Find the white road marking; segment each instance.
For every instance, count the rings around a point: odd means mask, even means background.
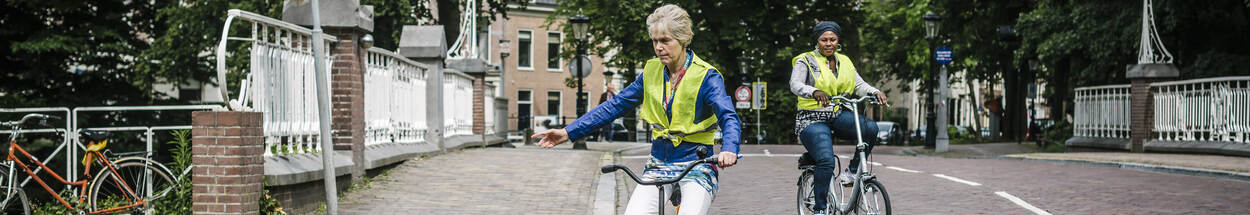
[[[922,173],[921,171],[911,170],[893,166],[888,166],[890,167],[886,167],[886,168],[899,171],[911,173]]]
[[[883,164],[876,162],[869,162],[869,164],[876,166],[882,166]]]
[[[933,176],[961,183],[970,185],[971,186],[981,186],[981,184],[974,182],[961,179],[941,174],[933,174]]]
[[[1019,198],[1007,193],[1003,191],[999,191],[994,193],[1026,209],[1031,211],[1036,214],[1041,215],[1051,215],[1051,213],[1036,207],[1026,202]]]
[[[850,158],[849,156],[839,155],[837,156],[844,159],[850,159]]]
[[[767,156],[771,157],[772,155],[772,154],[768,149],[764,149],[764,154]]]

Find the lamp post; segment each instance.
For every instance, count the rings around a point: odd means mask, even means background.
[[[587,41],[590,18],[583,15],[579,10],[579,14],[569,19],[574,31],[573,33],[576,40],[577,51],[575,59],[577,69],[572,73],[578,77],[576,98],[577,96],[577,102],[576,113],[579,118],[586,113],[586,96],[583,96],[583,82],[584,76],[589,74],[582,74],[583,67],[588,65],[582,65],[581,59],[585,54],[585,50],[583,44]],[[587,149],[584,140],[579,140],[574,142],[573,149]]]
[[[925,137],[925,149],[936,149],[937,129],[946,129],[940,128],[936,125],[936,116],[935,111],[937,104],[934,93],[937,87],[936,62],[930,60],[930,71],[928,95],[929,104],[926,116],[927,126]],[[929,57],[935,56],[935,42],[937,39],[941,17],[933,12],[929,12],[922,17],[925,21],[925,30],[930,52]]]

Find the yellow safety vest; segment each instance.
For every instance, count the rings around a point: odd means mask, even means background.
[[[796,63],[799,59],[803,58],[808,65],[808,69],[810,77],[816,77],[814,80],[814,87],[830,96],[836,96],[843,93],[850,94],[854,92],[856,72],[851,60],[847,56],[836,53],[834,54],[838,61],[838,75],[833,75],[833,71],[829,68],[827,57],[816,53],[816,51],[802,53],[792,59],[792,65]],[[822,108],[817,100],[809,98],[797,97],[797,106],[799,109],[812,110]],[[813,68],[818,68],[819,76],[814,75]],[[833,110],[837,111],[840,107],[834,106]]]
[[[652,128],[652,139],[667,138],[676,146],[686,141],[710,145],[714,144],[714,131],[718,120],[715,115],[695,123],[696,101],[700,98],[699,90],[709,71],[716,69],[698,57],[693,55],[691,64],[684,75],[683,79],[669,96],[672,102],[671,107],[672,118],[667,117],[664,106],[667,84],[665,78],[664,66],[658,58],[647,61],[643,71],[643,100],[640,108],[641,116]]]

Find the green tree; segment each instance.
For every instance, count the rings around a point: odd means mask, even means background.
[[[794,117],[794,95],[787,89],[791,58],[800,53],[814,49],[814,40],[810,38],[811,27],[821,20],[834,20],[842,25],[844,34],[857,35],[860,27],[863,14],[857,1],[770,1],[758,0],[736,1],[607,1],[571,0],[562,2],[548,22],[556,17],[567,17],[576,15],[579,11],[592,18],[590,30],[591,38],[588,44],[602,44],[591,49],[589,53],[601,56],[614,51],[614,56],[606,62],[610,66],[627,69],[625,75],[632,78],[647,59],[655,58],[647,31],[645,19],[655,8],[670,3],[678,5],[689,12],[694,23],[694,37],[688,47],[692,49],[701,57],[718,68],[730,89],[740,82],[759,77],[774,87],[768,92],[769,109],[763,113],[763,118],[789,119]],[[775,143],[794,143],[793,121],[766,121],[765,130],[771,134],[768,141]],[[845,46],[843,52],[859,59],[860,39],[853,36],[842,39]],[[752,74],[740,74],[738,56],[748,56]],[[574,53],[573,47],[568,47],[561,53],[568,57]],[[567,22],[562,27],[567,35],[572,33]],[[748,114],[744,111],[740,114],[745,122]]]

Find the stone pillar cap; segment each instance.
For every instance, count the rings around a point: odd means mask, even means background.
[[[353,28],[363,30],[367,32],[372,32],[374,27],[373,14],[374,16],[373,6],[367,5],[364,6],[360,5],[359,0],[319,0],[319,11],[321,26],[326,27]],[[311,4],[311,0],[285,0],[283,6],[283,13],[282,20],[288,22],[303,26],[312,26]]]
[[[405,25],[402,29],[401,37],[399,43],[399,47],[397,51],[400,55],[409,58],[433,58],[442,59],[446,57],[447,46],[444,31],[444,27],[440,25],[419,26],[415,25]]]
[[[1149,64],[1137,64],[1129,65],[1128,71],[1126,73],[1126,78],[1168,78],[1179,77],[1179,70],[1175,65],[1168,63],[1164,64],[1154,63]]]

